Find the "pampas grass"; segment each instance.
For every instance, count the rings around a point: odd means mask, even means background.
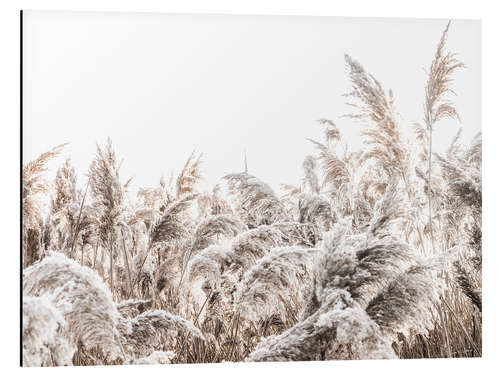
[[[24,296],[23,301],[23,334],[22,338],[23,346],[23,365],[30,367],[33,366],[60,366],[71,365],[72,361],[72,355],[75,350],[75,345],[70,339],[67,330],[67,325],[66,321],[59,310],[55,307],[50,298],[45,296],[37,297]]]
[[[268,185],[257,178],[245,172],[243,173],[231,174],[224,177],[228,182],[230,190],[236,197],[236,206],[238,211],[245,220],[244,221],[251,229],[260,225],[268,225],[282,220],[286,215],[285,209],[283,205],[277,197],[272,189]]]
[[[52,253],[49,257],[25,270],[23,276],[23,291],[26,296],[46,297],[60,313],[67,324],[67,330],[72,343],[75,348],[80,344],[88,348],[98,346],[115,356],[120,356],[120,348],[116,338],[119,313],[113,301],[110,291],[94,270],[82,267],[72,260],[60,253]]]
[[[253,320],[267,317],[275,313],[285,316],[286,312],[285,301],[295,300],[302,301],[301,286],[307,283],[312,264],[312,260],[316,252],[315,250],[292,247],[276,247],[268,255],[263,257],[250,269],[246,272],[239,284],[236,285],[235,300],[235,309],[243,316]]]
[[[69,158],[59,168],[53,185],[43,178],[50,161],[62,152],[64,145],[54,148],[23,167],[23,363],[27,366],[192,363],[232,361],[271,361],[454,357],[482,356],[482,146],[481,133],[465,144],[459,131],[444,154],[432,152],[432,130],[442,118],[459,116],[450,99],[452,74],[464,65],[451,53],[444,51],[450,25],[445,26],[425,84],[424,125],[414,124],[414,134],[406,135],[395,104],[395,95],[353,58],[345,55],[346,71],[352,86],[350,113],[338,120],[361,122],[362,150],[353,152],[334,121],[321,118],[322,140],[311,140],[316,152],[305,156],[295,185],[283,185],[284,194],[280,196],[265,182],[246,172],[226,174],[215,187],[200,192],[201,154],[191,153],[179,174],[152,187],[139,187],[136,200],[130,197],[132,180],[120,180],[120,162],[110,140],[98,146],[85,180],[78,182]]]
[[[59,155],[66,144],[61,144],[42,154],[37,158],[29,162],[23,167],[22,174],[22,201],[23,239],[22,245],[23,249],[22,255],[23,265],[25,267],[32,264],[43,256],[42,249],[42,224],[40,195],[48,193],[50,189],[50,186],[44,177],[44,173],[48,170],[48,163],[53,159]]]
[[[203,340],[204,338],[201,332],[190,322],[180,317],[161,310],[156,310],[152,311],[147,311],[133,318],[129,318],[123,321],[120,327],[124,350],[137,358],[144,357],[152,354],[154,350],[159,350],[160,348],[167,347],[173,348],[175,346],[176,338],[179,332],[191,335],[196,338]]]
[[[428,184],[429,196],[428,200],[429,218],[429,229],[433,247],[435,250],[435,241],[433,231],[432,197],[431,193],[432,185],[432,152],[433,130],[436,123],[445,118],[451,118],[460,119],[459,115],[453,104],[446,96],[454,93],[450,86],[453,81],[452,75],[455,71],[466,66],[453,54],[445,50],[450,25],[450,21],[443,32],[437,47],[435,55],[428,72],[428,80],[425,88],[424,121],[427,132],[428,154]]]

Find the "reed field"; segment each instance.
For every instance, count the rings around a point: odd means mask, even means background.
[[[182,170],[169,179],[161,179],[157,186],[140,188],[136,196],[130,192],[130,181],[121,180],[120,165],[128,160],[113,145],[110,139],[98,145],[84,180],[78,179],[70,158],[63,159],[65,144],[54,147],[22,167],[22,272],[23,293],[22,352],[23,366],[197,363],[232,361],[307,361],[311,360],[481,357],[482,353],[482,173],[482,134],[464,142],[459,131],[443,154],[433,151],[433,131],[445,118],[459,120],[459,108],[454,108],[453,76],[466,66],[445,46],[450,24],[437,36],[434,58],[426,69],[425,102],[414,105],[423,109],[421,122],[412,124],[411,136],[406,135],[391,92],[351,56],[345,55],[346,72],[353,87],[345,99],[352,105],[346,116],[357,124],[363,143],[361,151],[351,151],[349,142],[332,120],[320,119],[318,125],[324,130],[322,139],[310,139],[318,152],[304,156],[302,176],[297,176],[298,186],[284,185],[278,192],[245,169],[221,177],[219,184],[204,192],[199,187],[205,166],[202,154],[193,151]],[[54,182],[47,179],[48,168],[58,168]]]

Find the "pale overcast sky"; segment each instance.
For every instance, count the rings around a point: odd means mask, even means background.
[[[326,117],[335,121],[352,148],[360,147],[360,125],[342,117],[350,110],[343,96],[350,88],[344,64],[345,52],[357,60],[388,89],[392,89],[406,129],[415,121],[421,121],[426,74],[423,69],[429,66],[447,20],[383,19],[320,17],[173,15],[165,14],[48,12],[24,11],[24,162],[28,161],[57,144],[70,142],[62,156],[70,156],[79,174],[80,184],[85,182],[84,176],[95,153],[95,145],[111,137],[119,156],[124,159],[121,171],[122,181],[134,176],[133,186],[156,186],[162,174],[167,178],[172,170],[177,174],[193,149],[203,153],[205,186],[212,187],[224,174],[243,171],[243,153],[246,148],[249,172],[267,182],[278,192],[280,183],[300,184],[302,159],[315,150],[305,138],[321,138],[321,129],[315,120]],[[481,130],[481,64],[480,21],[453,20],[449,31],[448,48],[456,53],[469,69],[457,72],[454,88],[458,96],[454,100],[462,119],[465,139]],[[446,121],[437,126],[435,134],[435,150],[444,150],[460,125],[455,121]],[[51,177],[63,158],[51,164]]]

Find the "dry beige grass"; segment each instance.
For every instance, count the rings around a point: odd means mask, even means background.
[[[448,24],[441,38],[425,85],[424,126],[416,125],[414,138],[404,139],[393,95],[355,59],[345,56],[352,89],[353,111],[347,116],[363,122],[361,133],[365,146],[361,152],[351,152],[336,125],[327,119],[320,120],[325,139],[313,141],[319,154],[305,156],[300,186],[287,185],[281,197],[264,182],[246,172],[229,174],[222,179],[230,194],[225,197],[219,184],[206,193],[198,191],[197,184],[201,177],[201,155],[191,154],[176,179],[160,180],[159,186],[140,188],[136,201],[127,198],[129,181],[122,183],[119,173],[120,163],[110,140],[99,147],[81,189],[69,159],[62,164],[53,185],[44,180],[47,163],[61,152],[64,145],[57,146],[23,168],[23,251],[24,279],[23,354],[26,365],[83,365],[153,363],[197,363],[231,361],[310,360],[393,358],[476,357],[482,356],[482,221],[481,134],[468,145],[457,135],[444,155],[432,153],[432,129],[443,117],[459,117],[447,94],[451,92],[452,73],[464,65],[445,49]],[[49,216],[42,217],[42,194],[50,198]]]

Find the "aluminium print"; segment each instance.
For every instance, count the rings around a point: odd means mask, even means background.
[[[247,16],[23,11],[22,15],[23,91],[22,148],[22,366],[37,366],[154,364],[474,357],[482,356],[482,160],[480,74],[480,22],[472,20],[336,18],[332,17]]]

